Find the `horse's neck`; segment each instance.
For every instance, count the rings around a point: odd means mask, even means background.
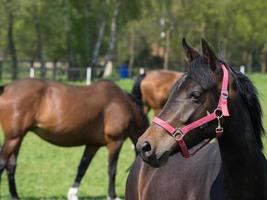
[[[265,188],[266,190],[266,164],[264,164],[265,160],[260,148],[258,146],[254,134],[254,132],[249,114],[247,110],[242,110],[240,105],[236,105],[240,109],[236,108],[240,111],[232,114],[228,125],[225,129],[225,133],[219,140],[219,144],[221,153],[224,178],[224,185],[226,192],[229,196],[229,199],[256,199],[256,197],[263,197]]]

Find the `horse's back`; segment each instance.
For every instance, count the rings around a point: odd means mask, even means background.
[[[152,71],[148,71],[146,74],[145,80],[148,82],[152,81],[153,83],[158,85],[163,84],[167,82],[168,84],[170,83],[174,84],[183,74],[182,72],[179,72],[167,70],[150,70]]]
[[[202,149],[202,150],[196,155],[188,159],[183,158],[180,154],[176,154],[170,157],[167,164],[160,168],[153,168],[143,162],[141,158],[137,158],[130,173],[127,181],[126,194],[126,200],[172,200],[176,199],[187,200],[203,200],[210,199],[211,188],[219,173],[221,165],[220,155],[217,143],[213,143]]]

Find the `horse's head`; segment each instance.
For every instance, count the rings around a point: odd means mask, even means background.
[[[222,83],[224,79],[224,72],[221,65],[222,65],[208,45],[205,40],[202,40],[202,55],[193,49],[183,39],[183,46],[190,63],[187,66],[188,71],[181,79],[177,81],[173,88],[168,100],[158,117],[159,122],[154,120],[154,122],[139,139],[137,144],[137,148],[144,160],[153,166],[158,167],[167,162],[169,155],[174,152],[183,151],[182,146],[190,148],[202,142],[203,140],[212,138],[216,136],[215,130],[218,125],[217,117],[220,118],[222,114],[221,108],[218,112],[214,112],[218,106],[218,102],[223,98],[225,98],[227,102],[228,94],[227,89],[228,83],[226,86],[226,96],[222,96]],[[208,119],[214,118],[205,124],[198,123],[199,126],[188,131],[188,134],[184,134],[182,128],[208,115],[212,117]],[[227,77],[227,81],[230,84],[232,77]],[[181,145],[176,145],[178,141],[184,141]],[[226,109],[228,114],[227,106],[226,102]],[[227,75],[228,76],[228,72],[226,68]]]

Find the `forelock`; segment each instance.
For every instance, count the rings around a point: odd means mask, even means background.
[[[216,83],[212,74],[212,72],[207,65],[208,64],[205,64],[203,59],[201,58],[203,57],[200,57],[189,63],[187,68],[188,70],[188,77],[193,80],[195,81],[205,90],[209,89],[216,85]]]

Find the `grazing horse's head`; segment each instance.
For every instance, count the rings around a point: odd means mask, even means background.
[[[210,139],[216,137],[215,130],[218,127],[218,119],[224,114],[221,110],[214,112],[218,107],[218,102],[223,98],[230,100],[230,97],[228,98],[228,91],[231,97],[231,101],[234,96],[233,88],[231,87],[232,79],[226,67],[222,67],[223,63],[217,58],[208,45],[205,40],[202,40],[202,55],[190,47],[188,45],[184,39],[183,42],[183,46],[189,61],[187,68],[187,72],[181,79],[177,81],[173,88],[168,100],[158,117],[158,121],[154,119],[154,122],[140,138],[137,144],[137,148],[142,156],[143,160],[147,162],[153,166],[158,167],[166,163],[170,154],[178,151],[183,153],[183,145],[189,149],[207,139]],[[214,118],[206,123],[200,125],[184,134],[180,131],[184,127],[208,115]],[[225,69],[227,74],[227,80],[226,91],[222,92],[222,83],[225,78]],[[226,116],[228,115],[227,102],[226,104]],[[180,140],[184,143],[177,145],[178,140]],[[224,120],[219,121],[223,123],[226,124],[225,118]]]

